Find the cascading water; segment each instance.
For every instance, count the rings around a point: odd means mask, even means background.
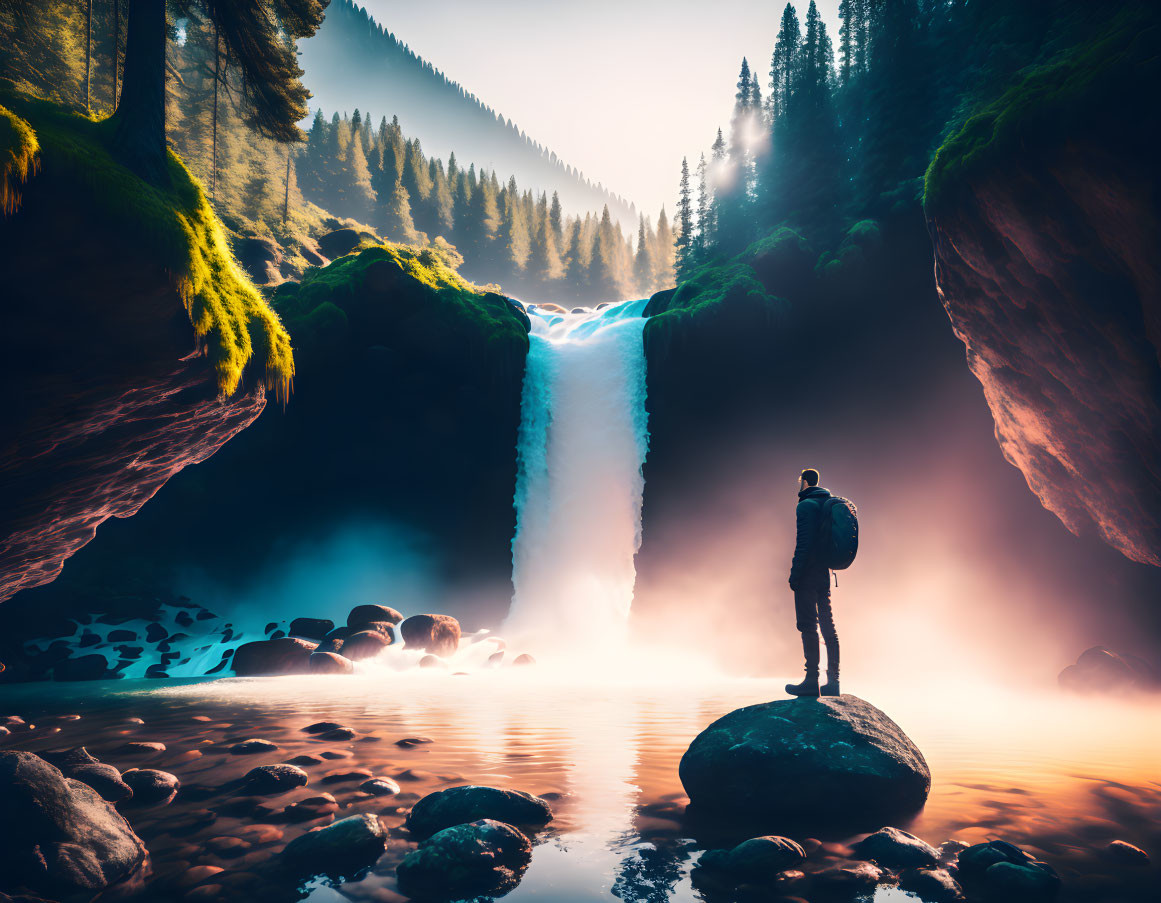
[[[596,633],[604,650],[615,651],[624,641],[635,582],[634,558],[641,542],[642,469],[648,446],[643,336],[645,300],[623,302],[590,312],[562,314],[531,307],[531,345],[526,365],[517,453],[518,471],[515,501],[517,524],[513,547],[514,598],[502,632],[506,639],[528,648],[556,653],[584,647],[591,656]]]

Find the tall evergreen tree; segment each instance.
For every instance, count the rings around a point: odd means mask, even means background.
[[[697,199],[697,231],[692,244],[695,259],[700,260],[704,258],[712,241],[712,236],[709,232],[711,199],[707,173],[708,167],[704,152],[700,157],[697,169],[698,188]]]
[[[800,24],[793,4],[788,3],[784,9],[772,57],[770,91],[768,102],[771,122],[775,121],[785,113],[785,107],[790,97],[798,63],[798,53],[802,38]]]
[[[634,274],[634,281],[638,292],[643,296],[647,296],[652,293],[654,284],[654,265],[650,249],[650,237],[647,233],[647,228],[644,215],[641,213],[640,217],[636,251],[633,270]]]
[[[683,157],[679,187],[679,195],[677,209],[675,245],[676,245],[675,262],[675,274],[678,282],[692,270],[693,259],[692,245],[694,234],[693,208],[691,199],[690,176],[687,158]]]

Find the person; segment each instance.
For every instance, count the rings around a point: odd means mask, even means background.
[[[796,625],[801,635],[805,661],[805,679],[800,683],[786,685],[786,691],[792,696],[836,696],[840,694],[839,673],[839,643],[832,612],[830,589],[830,572],[821,558],[820,530],[823,503],[832,496],[828,490],[818,485],[820,477],[818,470],[809,468],[800,473],[796,521],[796,542],[789,579],[790,588],[794,594]],[[820,627],[825,644],[827,656],[827,679],[825,685],[819,686],[820,647],[819,634]]]

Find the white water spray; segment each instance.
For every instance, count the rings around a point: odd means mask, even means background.
[[[524,647],[558,653],[572,649],[617,651],[624,643],[636,576],[634,558],[641,541],[642,469],[648,445],[643,337],[645,300],[621,302],[590,313],[557,314],[533,308],[531,342],[524,381],[515,502],[518,521],[513,546],[513,602],[501,634]]]

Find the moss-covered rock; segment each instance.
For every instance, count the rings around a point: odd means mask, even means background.
[[[515,827],[490,819],[477,821],[446,828],[420,844],[419,848],[407,855],[396,869],[401,891],[416,899],[449,900],[486,895],[499,896],[513,889],[518,883],[531,858],[532,846],[528,838]]]
[[[214,365],[220,391],[227,396],[237,391],[247,366],[284,400],[295,372],[289,337],[276,315],[235,263],[222,225],[213,212],[201,186],[171,150],[168,159],[170,186],[163,188],[148,184],[116,160],[108,148],[110,124],[67,112],[48,102],[4,93],[2,99],[7,108],[0,116],[0,142],[4,182],[10,186],[13,178],[27,179],[34,159],[40,159],[43,180],[50,181],[56,194],[98,215],[107,231],[118,231],[133,237],[168,275],[189,316],[197,340]],[[4,209],[16,209],[9,186],[0,200]],[[6,266],[6,279],[21,279],[19,267]],[[29,277],[41,281],[43,274]]]

